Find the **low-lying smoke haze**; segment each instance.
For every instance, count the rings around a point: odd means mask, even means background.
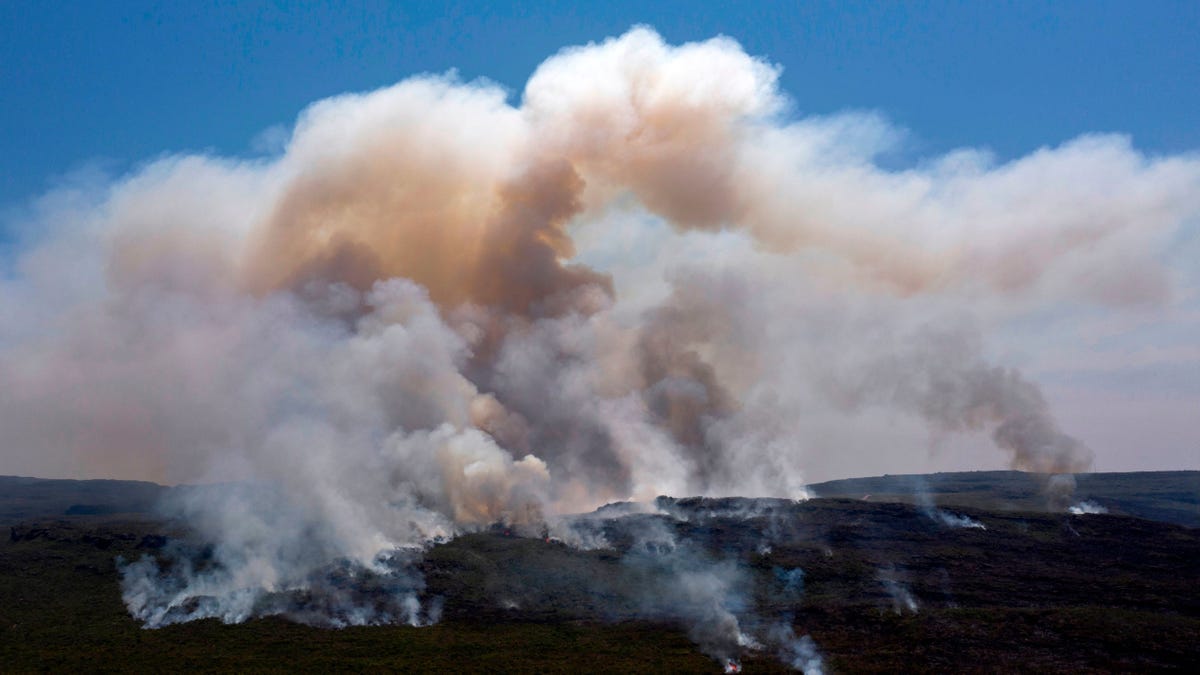
[[[379,566],[378,555],[499,520],[518,524],[659,494],[803,497],[808,467],[864,475],[966,447],[972,462],[1052,474],[1088,471],[1093,451],[1061,427],[1036,381],[996,355],[990,336],[1059,311],[1149,311],[1191,300],[1190,279],[1171,265],[1168,252],[1200,214],[1200,157],[1142,155],[1122,136],[1086,136],[998,165],[984,151],[962,150],[903,169],[883,169],[876,158],[894,148],[901,134],[875,115],[802,118],[776,83],[779,69],[724,38],[672,47],[646,27],[617,38],[563,50],[539,66],[515,105],[497,85],[424,75],[376,91],[321,100],[302,112],[282,153],[256,160],[194,155],[162,157],[117,180],[80,180],[42,198],[23,221],[27,240],[0,283],[1,473],[148,479],[169,482],[249,481],[269,486],[270,497],[197,496],[178,508],[217,546],[234,588],[279,588],[304,575],[293,550],[305,541],[305,566],[341,559]]]

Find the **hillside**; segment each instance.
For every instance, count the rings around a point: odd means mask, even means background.
[[[0,524],[19,522],[27,520],[68,515],[110,515],[124,513],[149,513],[168,488],[150,482],[110,480],[68,480],[5,476],[0,476]]]
[[[866,496],[872,501],[881,502],[895,501],[911,503],[919,502],[922,495],[928,495],[939,504],[980,508],[1002,511],[1038,511],[1046,509],[1046,499],[1038,476],[1016,471],[981,471],[904,475],[891,475],[830,481],[809,486],[815,496],[859,498]],[[1096,503],[1113,513],[1200,528],[1200,471],[1148,471],[1136,472],[1080,474],[1076,476],[1075,500]]]
[[[573,520],[567,531],[594,542],[582,550],[539,532],[496,527],[433,546],[415,566],[424,582],[420,601],[441,608],[441,622],[423,628],[391,624],[333,630],[312,625],[312,608],[354,596],[357,602],[382,602],[385,577],[345,574],[333,569],[303,597],[275,598],[274,614],[232,626],[205,619],[147,631],[131,618],[121,602],[117,559],[162,558],[172,546],[188,546],[188,534],[141,514],[85,514],[35,518],[0,529],[0,660],[8,671],[184,668],[238,670],[420,669],[434,671],[720,671],[717,655],[733,649],[748,672],[779,672],[805,636],[832,672],[964,671],[1091,672],[1184,668],[1200,660],[1200,530],[1117,514],[1073,515],[966,506],[940,511],[960,520],[938,519],[927,508],[902,502],[872,499],[819,498],[798,503],[785,500],[660,498],[650,511],[614,505]],[[79,503],[135,511],[152,486],[106,482],[72,493],[70,482],[20,480],[4,500],[67,510]],[[926,477],[944,510],[954,494],[964,499],[1018,494],[1015,476],[986,489],[983,474]],[[755,647],[730,646],[724,631],[731,616],[745,632],[780,640]],[[1115,495],[1171,493],[1169,476],[1132,475],[1143,482]],[[911,476],[843,482],[843,489],[896,485]]]

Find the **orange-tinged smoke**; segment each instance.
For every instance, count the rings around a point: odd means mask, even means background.
[[[49,233],[0,279],[0,424],[9,452],[2,472],[101,475],[197,482],[252,481],[248,489],[187,492],[189,522],[219,545],[228,579],[190,578],[188,594],[163,586],[151,569],[131,604],[148,623],[191,614],[179,599],[215,593],[210,616],[244,618],[250,589],[284,590],[330,561],[352,559],[370,566],[380,554],[495,522],[529,523],[623,499],[693,494],[803,497],[808,463],[837,455],[840,473],[888,471],[925,453],[931,438],[988,437],[1012,468],[1057,474],[1088,470],[1092,452],[1060,428],[1034,380],[993,362],[983,330],[1050,309],[1168,304],[1182,275],[1162,264],[1167,245],[1200,214],[1200,162],[1189,156],[1146,158],[1123,137],[1086,137],[999,165],[981,151],[959,151],[894,171],[877,165],[895,130],[870,114],[797,119],[777,84],[779,70],[725,38],[672,47],[649,29],[637,28],[616,39],[562,51],[536,69],[517,104],[495,85],[420,76],[377,91],[319,101],[302,114],[282,155],[254,160],[174,156],[104,188],[81,208],[68,198],[31,229]]]
[[[370,564],[377,553],[501,520],[520,522],[663,493],[803,497],[806,463],[818,455],[856,451],[865,461],[841,472],[869,473],[925,453],[929,433],[988,436],[1013,468],[1039,472],[1077,472],[1090,467],[1091,451],[1059,427],[1033,379],[992,363],[981,330],[1049,308],[1166,304],[1178,290],[1162,256],[1168,242],[1200,213],[1200,164],[1193,156],[1146,158],[1120,136],[1086,137],[999,165],[980,151],[961,151],[892,171],[874,161],[895,131],[869,114],[797,119],[777,85],[778,69],[724,38],[675,47],[644,27],[617,38],[559,52],[536,69],[517,104],[493,85],[421,76],[378,91],[323,100],[304,111],[283,154],[251,161],[182,156],[159,161],[108,187],[88,207],[48,211],[45,243],[21,255],[12,279],[0,280],[0,347],[0,382],[13,384],[0,404],[12,472],[97,473],[93,467],[179,481],[257,480],[274,488],[196,505],[193,520],[232,557],[222,562],[264,589],[342,556]]]

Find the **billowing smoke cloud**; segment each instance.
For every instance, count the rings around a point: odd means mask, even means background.
[[[870,115],[794,120],[773,68],[725,38],[674,47],[640,27],[616,39],[560,52],[536,70],[517,106],[496,86],[433,76],[316,103],[302,114],[282,155],[248,161],[189,155],[158,160],[113,183],[75,186],[42,199],[23,226],[35,240],[13,259],[0,288],[3,472],[137,477],[176,482],[253,481],[272,486],[269,504],[195,496],[181,511],[216,548],[223,573],[192,575],[169,595],[134,585],[144,618],[193,616],[170,598],[289,592],[304,587],[313,568],[345,560],[383,574],[379,555],[498,520],[520,524],[617,500],[672,494],[803,496],[805,457],[835,452],[875,415],[927,430],[934,440],[984,432],[1014,468],[1055,474],[1086,470],[1091,452],[1060,428],[1034,382],[990,357],[985,334],[995,320],[1062,304],[1126,305],[1165,302],[1177,289],[1160,253],[1185,222],[1200,215],[1200,160],[1189,156],[1147,158],[1120,136],[1090,136],[998,166],[982,151],[960,151],[894,172],[874,163],[897,132]],[[872,453],[890,454],[907,441],[889,431]],[[209,615],[237,618],[221,601]]]

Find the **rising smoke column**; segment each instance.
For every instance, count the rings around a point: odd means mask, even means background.
[[[169,594],[139,588],[150,616],[199,592],[254,608],[256,597],[304,589],[313,569],[343,560],[386,574],[385,555],[497,520],[524,522],[617,500],[668,494],[802,495],[804,457],[840,449],[816,441],[884,409],[938,433],[987,433],[1013,468],[1043,472],[1085,471],[1091,453],[1059,428],[1034,382],[990,358],[984,332],[999,319],[1061,304],[1127,306],[1168,301],[1177,291],[1159,256],[1167,241],[1200,212],[1200,162],[1190,156],[1146,158],[1120,136],[1088,136],[1001,165],[969,149],[893,172],[874,163],[895,131],[869,115],[794,120],[774,67],[725,38],[673,47],[644,27],[615,39],[562,51],[536,69],[516,106],[495,86],[424,75],[377,91],[330,98],[303,111],[281,156],[249,160],[183,155],[156,161],[116,181],[69,186],[36,203],[25,229],[42,233],[15,260],[0,289],[0,305],[12,318],[0,326],[0,425],[6,430],[5,472],[132,476],[170,481],[252,480],[273,487],[266,503],[193,494],[178,509],[215,548],[223,573],[184,579]],[[235,620],[245,615],[219,603],[209,613]]]

